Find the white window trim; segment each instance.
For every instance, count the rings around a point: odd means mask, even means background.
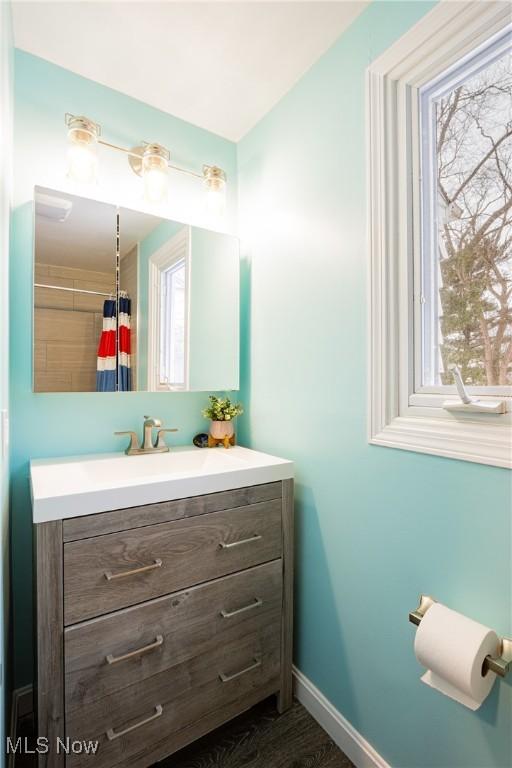
[[[148,293],[148,391],[186,391],[189,387],[189,368],[190,306],[189,295],[191,260],[191,247],[190,226],[184,226],[171,238],[153,253],[149,260]],[[186,303],[185,310],[186,318],[185,341],[185,383],[179,386],[161,383],[159,379],[160,351],[160,278],[161,272],[180,260],[185,257],[185,289]]]
[[[504,415],[455,414],[440,407],[445,395],[430,393],[414,394],[415,351],[413,335],[420,318],[418,302],[413,303],[415,263],[420,247],[419,150],[419,131],[411,130],[411,125],[418,125],[418,90],[510,23],[510,5],[506,2],[441,2],[370,66],[367,73],[368,156],[369,268],[369,443],[505,467],[512,467],[511,412]]]

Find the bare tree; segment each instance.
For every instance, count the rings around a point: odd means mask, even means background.
[[[452,383],[448,368],[449,363],[458,364],[467,383],[478,385],[500,385],[512,383],[512,79],[511,56],[507,55],[493,63],[438,101],[436,113],[440,247],[441,354],[444,371],[442,378],[443,383]]]

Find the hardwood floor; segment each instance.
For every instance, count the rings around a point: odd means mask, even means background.
[[[152,768],[354,768],[352,763],[338,748],[326,733],[298,702],[294,701],[292,708],[282,715],[276,711],[275,697],[271,697],[242,715],[157,764]],[[16,755],[15,768],[35,768],[36,762],[34,755]],[[29,718],[21,724],[19,735],[28,739],[33,748],[33,725]],[[91,768],[95,762],[91,758]]]
[[[277,714],[274,696],[158,764],[155,768],[353,768],[353,764],[339,749],[326,733],[296,700],[291,709],[282,715]]]

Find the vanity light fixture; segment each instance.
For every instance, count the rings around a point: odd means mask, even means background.
[[[220,215],[224,212],[225,204],[226,173],[216,165],[204,165],[202,174],[170,164],[170,151],[160,144],[144,142],[137,146],[129,149],[107,142],[101,138],[101,126],[85,116],[75,116],[66,112],[65,119],[68,129],[68,175],[78,182],[88,182],[96,180],[98,164],[97,144],[125,153],[133,171],[144,179],[144,196],[149,203],[158,203],[164,201],[167,196],[168,186],[168,168],[203,180],[208,192],[208,207],[211,212]]]

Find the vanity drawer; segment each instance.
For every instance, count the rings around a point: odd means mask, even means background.
[[[64,624],[68,625],[107,613],[281,557],[282,544],[281,518],[282,504],[280,498],[234,509],[215,512],[191,518],[114,533],[64,544]]]
[[[223,510],[237,508],[282,497],[282,482],[275,482],[198,496],[105,512],[63,520],[63,541],[67,542],[154,524],[158,524]]]
[[[201,585],[110,614],[66,629],[64,638],[65,660],[65,691],[67,712],[72,711],[83,705],[141,681],[196,656],[213,651],[217,646],[231,644],[241,635],[254,633],[262,626],[279,622],[282,608],[282,560],[276,560],[271,562]]]
[[[92,764],[97,768],[106,768],[147,765],[180,748],[223,722],[232,715],[232,710],[239,712],[277,690],[280,684],[280,623],[276,618],[253,634],[243,635],[233,642],[219,645],[209,652],[199,655],[168,670],[80,708],[66,716],[67,733],[71,740],[99,740],[99,748],[94,758],[84,754],[69,755],[66,760],[66,768],[86,768]]]

